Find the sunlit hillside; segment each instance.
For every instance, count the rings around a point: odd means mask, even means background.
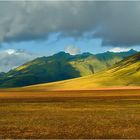
[[[140,86],[140,79],[139,81],[140,73],[140,53],[137,54],[132,56],[120,62],[113,67],[108,70],[100,72],[96,74],[87,76],[86,77],[78,78],[70,80],[60,81],[62,82],[57,82],[46,84],[42,84],[29,87],[30,88],[43,88],[47,90],[72,90],[81,89],[79,90],[86,89],[90,89],[107,87],[126,86]]]
[[[47,57],[43,57],[37,58],[22,65],[6,73],[0,75],[0,87],[17,87],[26,86],[43,83],[53,82],[57,81],[70,79],[93,74],[97,72],[105,69],[111,67],[111,66],[127,57],[137,53],[135,50],[130,50],[126,52],[116,52],[118,53],[111,52],[107,52],[94,55],[95,54],[85,53],[77,55],[71,55],[67,53],[63,52],[60,52],[51,56]]]

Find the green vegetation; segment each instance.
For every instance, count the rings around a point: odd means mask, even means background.
[[[140,73],[140,53],[138,53],[125,59],[119,62],[107,70],[100,72],[96,73],[96,74],[70,80],[66,80],[66,81],[50,83],[48,84],[36,85],[29,88],[41,88],[43,87],[47,89],[48,90],[77,90],[90,89],[108,87],[113,87],[132,86],[139,86],[140,84],[140,79],[139,81]]]
[[[35,84],[52,82],[57,81],[75,78],[78,77],[89,75],[105,69],[125,58],[136,53],[136,51],[132,50],[131,50],[127,52],[115,53],[111,52],[107,52],[95,55],[88,53],[84,53],[80,55],[73,56],[63,52],[61,52],[52,56],[38,58],[23,65],[6,73],[0,75],[0,87],[17,87],[31,85]]]

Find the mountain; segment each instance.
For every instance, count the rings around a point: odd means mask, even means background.
[[[5,73],[4,72],[0,72],[0,77],[4,75]]]
[[[108,52],[103,53],[94,55],[89,53],[85,53],[77,55],[74,56],[67,53],[61,52],[51,56],[47,57],[41,57],[29,62],[10,71],[0,76],[0,87],[16,87],[25,86],[42,83],[58,81],[63,80],[70,79],[82,76],[90,75],[107,68],[127,57],[136,53],[137,52],[133,50],[129,50],[131,51],[118,53]]]
[[[74,79],[57,82],[50,83],[46,84],[35,85],[28,88],[37,89],[35,90],[39,89],[44,90],[42,89],[49,90],[87,90],[97,88],[114,87],[133,86],[140,86],[140,53],[138,53],[125,59],[121,61],[112,67],[107,70],[105,70],[101,72],[96,73],[96,74],[83,77]]]

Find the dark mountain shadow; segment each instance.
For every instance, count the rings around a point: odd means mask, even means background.
[[[27,86],[36,84],[45,83],[51,82],[64,80],[74,78],[79,77],[81,76],[79,71],[72,67],[69,63],[63,64],[62,62],[58,61],[54,61],[47,70],[46,67],[38,67],[39,70],[36,69],[38,68],[32,68],[32,72],[31,73],[30,71],[25,73],[18,71],[19,72],[11,71],[11,75],[13,75],[13,77],[6,77],[0,78],[0,87],[16,87]],[[53,69],[52,73],[51,70],[51,69]],[[54,72],[54,68],[55,66],[55,70]]]

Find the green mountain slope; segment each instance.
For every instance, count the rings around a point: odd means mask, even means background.
[[[136,51],[132,50],[131,50],[127,52],[118,53],[108,52],[100,54],[94,55],[89,53],[85,53],[80,55],[73,56],[63,52],[61,52],[52,56],[38,58],[23,65],[6,73],[1,76],[0,77],[0,87],[14,87],[25,86],[34,84],[50,82],[64,80],[92,74],[107,68],[118,62],[126,57],[136,53]]]
[[[44,90],[42,89],[51,90],[87,90],[97,88],[114,87],[133,86],[140,86],[140,53],[138,53],[121,61],[111,68],[107,70],[100,72],[96,73],[96,74],[83,77],[69,80],[62,81],[60,82],[56,82],[45,84],[35,85],[28,88],[31,89],[39,89]]]

